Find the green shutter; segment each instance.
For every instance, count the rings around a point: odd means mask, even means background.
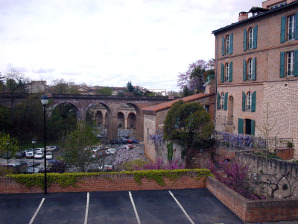
[[[253,58],[253,70],[252,79],[255,80],[256,80],[256,58]]]
[[[223,84],[224,80],[224,64],[221,64],[221,81]]]
[[[246,51],[247,49],[247,33],[246,29],[244,29],[243,40],[243,50]]]
[[[298,40],[298,11],[295,15],[295,40]]]
[[[251,135],[255,135],[255,120],[251,120]]]
[[[243,134],[243,119],[239,118],[238,119],[238,134]]]
[[[246,74],[247,70],[246,72],[247,68],[247,65],[246,60],[243,60],[243,81],[246,81],[246,76],[247,76]]]
[[[258,30],[258,26],[257,24],[254,28],[253,33],[253,48],[256,49],[257,47],[257,42]]]
[[[224,98],[225,96],[224,103],[224,110],[227,110],[228,94],[228,92],[226,92]]]
[[[295,50],[294,53],[294,76],[297,77],[298,75],[298,50]]]
[[[245,111],[245,105],[246,97],[245,92],[242,92],[242,111]]]
[[[254,112],[256,111],[256,91],[254,91],[252,95],[252,106],[251,111]]]
[[[222,56],[224,56],[225,52],[225,39],[226,38],[222,37]]]
[[[233,54],[233,33],[231,33],[230,38],[230,54]]]
[[[229,82],[232,82],[233,78],[233,62],[230,62],[229,69]]]
[[[221,109],[220,108],[220,98],[221,98],[219,93],[218,92],[217,99],[217,110]]]
[[[285,75],[285,52],[281,52],[280,55],[280,76],[282,79]]]
[[[280,42],[283,43],[285,42],[286,32],[286,17],[284,16],[282,17],[281,18],[281,29],[280,38]]]

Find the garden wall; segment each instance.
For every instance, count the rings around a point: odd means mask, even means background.
[[[283,200],[279,199],[269,200],[258,200],[254,201],[246,199],[227,187],[227,186],[221,183],[213,177],[208,177],[206,186],[208,190],[224,204],[233,212],[244,222],[260,222],[279,221],[283,221],[298,220],[298,199],[296,198]]]
[[[145,178],[141,179],[141,184],[138,184],[135,179],[133,174],[123,174],[119,173],[88,176],[83,176],[77,184],[77,187],[71,186],[63,187],[57,184],[53,184],[47,188],[49,193],[60,192],[81,192],[104,191],[123,191],[152,190],[178,189],[201,188],[205,188],[206,186],[205,177],[199,178],[199,180],[197,176],[197,172],[188,171],[180,177],[174,180],[170,180],[169,178],[160,176],[166,181],[163,186],[159,184],[154,180]],[[0,177],[0,193],[4,194],[21,193],[44,193],[43,189],[39,187],[33,187],[29,188],[22,184],[17,183],[13,178],[9,177]],[[41,175],[40,178],[44,178]]]
[[[246,165],[249,169],[248,174],[250,187],[255,190],[259,194],[261,194],[267,197],[271,194],[273,188],[278,188],[274,193],[274,197],[279,199],[293,197],[298,197],[298,164],[288,162],[280,160],[274,159],[267,159],[263,157],[258,156],[246,153],[237,153],[236,157],[242,165]]]

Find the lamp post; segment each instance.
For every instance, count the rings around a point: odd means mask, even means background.
[[[9,153],[9,142],[8,141],[6,142],[7,146],[7,155],[6,153],[7,159],[7,169],[8,171],[8,167]]]
[[[46,106],[48,103],[48,99],[47,95],[42,95],[41,100],[42,106],[43,104],[44,118],[44,193],[47,194],[47,178],[46,161]]]
[[[35,173],[34,170],[35,172],[34,163],[34,152],[36,140],[34,138],[32,139],[33,153],[33,173]]]

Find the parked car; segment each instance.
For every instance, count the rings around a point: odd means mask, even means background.
[[[16,158],[20,159],[25,157],[26,155],[25,151],[19,151],[21,152],[17,152],[15,155],[15,159]]]
[[[44,152],[44,148],[36,148],[35,151],[35,153],[40,152]]]
[[[26,158],[29,159],[33,158],[34,156],[33,150],[31,151],[27,151],[26,154]]]
[[[105,151],[107,155],[114,155],[116,153],[116,149],[112,148],[110,148]]]
[[[44,155],[44,153],[39,151],[35,153],[37,154],[34,155],[34,159],[42,159]]]
[[[56,146],[47,146],[46,150],[47,148],[47,151],[54,151],[58,150],[58,147]]]
[[[2,157],[6,159],[8,159],[12,157],[12,152],[8,151],[10,152],[7,152],[3,153]]]
[[[104,165],[104,167],[101,166],[97,168],[100,170],[103,171],[112,171],[113,169],[112,165]]]
[[[53,159],[53,155],[52,152],[46,152],[46,159],[48,160],[52,160]]]

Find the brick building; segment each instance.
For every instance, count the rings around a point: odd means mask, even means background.
[[[182,100],[185,102],[198,102],[205,107],[209,114],[212,120],[214,120],[215,102],[215,82],[211,82],[206,86],[207,92],[193,95],[179,99],[174,100],[169,102],[165,102],[160,104],[147,107],[143,109],[144,117],[144,141],[145,153],[146,157],[155,162],[157,158],[164,158],[166,162],[167,155],[166,144],[162,144],[157,147],[149,140],[149,135],[158,133],[162,133],[165,119],[168,112],[173,103],[177,102],[178,100]],[[180,159],[181,155],[180,150],[182,148],[175,144],[174,150],[174,154],[173,158]]]
[[[269,137],[285,138],[293,138],[295,150],[295,157],[298,158],[298,62],[298,15],[297,11],[298,7],[298,1],[290,0],[269,0],[262,3],[262,8],[253,8],[248,12],[240,12],[238,22],[213,31],[215,38],[215,50],[216,72],[217,87],[216,100],[216,130],[239,134],[244,134],[265,137],[263,133],[264,125],[271,129],[269,132]]]

